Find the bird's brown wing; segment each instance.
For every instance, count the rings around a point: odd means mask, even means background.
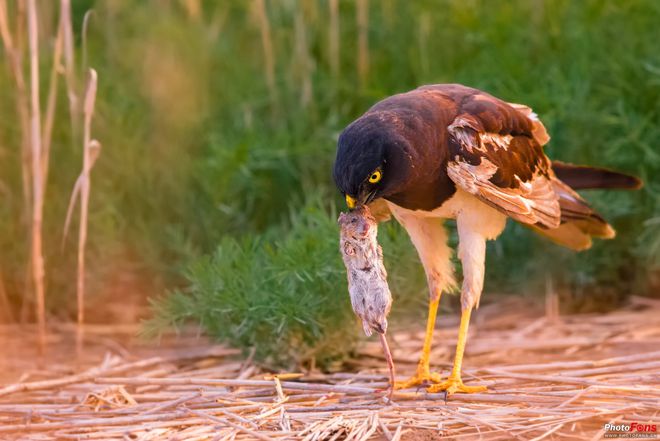
[[[559,198],[554,189],[554,177],[549,159],[544,155],[542,145],[549,139],[542,125],[528,107],[506,103],[486,94],[475,94],[463,100],[460,105],[458,115],[448,127],[449,159],[447,167],[449,176],[457,186],[518,221],[547,228],[555,228],[560,225],[561,213]]]

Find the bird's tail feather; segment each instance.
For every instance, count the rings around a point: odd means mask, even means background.
[[[592,243],[591,237],[597,237],[606,239],[615,237],[615,230],[575,192],[570,186],[558,179],[553,179],[552,184],[554,192],[558,195],[561,211],[561,223],[558,228],[550,229],[540,227],[535,225],[531,228],[559,244],[578,251],[590,248]]]
[[[602,168],[576,165],[559,161],[552,161],[552,168],[558,178],[575,190],[586,189],[638,189],[642,187],[642,181],[636,177],[622,173]]]

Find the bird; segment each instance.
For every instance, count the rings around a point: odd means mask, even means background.
[[[575,191],[583,189],[638,189],[643,184],[637,177],[611,170],[550,160],[543,149],[550,139],[546,127],[529,106],[507,102],[480,90],[459,84],[438,84],[424,86],[380,100],[344,129],[339,136],[333,170],[333,178],[349,209],[367,205],[380,222],[394,217],[406,230],[424,268],[429,292],[428,314],[421,356],[414,375],[410,379],[396,383],[397,390],[424,385],[428,392],[469,393],[486,391],[486,386],[464,384],[461,373],[471,314],[474,308],[478,307],[484,284],[486,241],[498,239],[510,218],[562,246],[578,251],[589,249],[593,238],[612,239],[616,231]],[[453,367],[447,379],[430,370],[430,354],[439,301],[443,292],[452,292],[457,285],[448,238],[444,223],[448,219],[455,219],[458,238],[457,252],[463,275],[460,291],[461,315]]]

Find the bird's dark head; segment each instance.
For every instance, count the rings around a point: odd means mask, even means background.
[[[372,113],[363,116],[348,126],[341,134],[339,138],[336,158],[333,171],[333,177],[338,188],[345,196],[348,207],[352,209],[359,204],[367,204],[376,198],[385,197],[398,192],[406,180],[409,168],[409,159],[406,155],[407,147],[407,141],[399,132],[397,124],[385,115],[378,113]]]

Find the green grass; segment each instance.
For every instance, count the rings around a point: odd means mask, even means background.
[[[213,254],[199,259],[189,267],[186,275],[189,283],[185,290],[172,292],[165,300],[155,304],[156,318],[150,325],[157,330],[162,329],[161,319],[167,324],[183,324],[191,319],[197,321],[211,335],[245,349],[254,347],[256,359],[269,364],[278,365],[285,363],[303,364],[319,356],[321,363],[342,353],[342,348],[350,346],[357,333],[355,323],[350,323],[350,304],[344,294],[347,288],[340,258],[337,254],[336,223],[323,209],[309,206],[293,214],[287,230],[240,240],[230,237],[223,239]]]
[[[88,277],[91,295],[106,292],[116,272],[130,272],[153,297],[174,289],[172,317],[203,321],[211,332],[240,346],[253,345],[257,326],[241,335],[227,335],[210,322],[202,306],[186,303],[186,292],[215,292],[196,288],[200,266],[235,287],[221,295],[241,298],[244,272],[217,273],[215,266],[227,269],[234,254],[263,263],[276,258],[254,244],[297,249],[309,225],[296,217],[310,204],[310,193],[326,195],[322,211],[335,216],[329,206],[342,207],[330,174],[338,132],[378,99],[427,83],[458,82],[483,89],[506,100],[531,105],[544,121],[552,138],[547,150],[551,158],[610,167],[637,174],[647,182],[639,192],[593,192],[584,194],[618,230],[617,240],[597,243],[592,250],[577,255],[545,242],[513,223],[499,241],[489,245],[487,290],[537,294],[549,274],[565,292],[581,297],[620,299],[622,294],[654,292],[660,258],[659,224],[660,212],[660,56],[656,39],[660,5],[655,0],[611,1],[465,1],[387,0],[369,3],[369,74],[365,89],[358,88],[355,9],[353,1],[340,1],[340,77],[334,79],[329,64],[327,2],[266,2],[272,31],[278,102],[271,102],[264,74],[260,30],[249,2],[237,1],[203,2],[203,16],[191,18],[179,2],[75,2],[74,21],[79,31],[85,9],[95,7],[88,40],[88,61],[100,74],[94,134],[105,146],[93,176],[90,212]],[[80,149],[71,142],[65,92],[61,89],[45,215],[45,243],[48,273],[48,303],[51,311],[66,315],[74,308],[75,234],[63,252],[59,246],[67,198],[80,168]],[[28,235],[22,222],[18,137],[11,78],[0,57],[0,241],[0,275],[16,305],[23,294]],[[389,268],[397,285],[419,297],[408,307],[423,315],[424,279],[405,238],[386,251],[386,260],[404,246],[403,258],[390,261],[417,271],[413,277]],[[321,276],[313,271],[309,284],[296,285],[288,269],[307,263],[303,252],[292,254],[288,267],[278,260],[280,284],[271,285],[271,300],[309,289]],[[337,237],[332,221],[308,240],[318,239],[313,261],[326,252],[328,261],[338,261],[336,247],[327,245]],[[296,48],[295,13],[302,6],[307,54]],[[313,101],[302,107],[300,86],[306,74],[312,82]],[[307,345],[325,332],[300,326],[296,332],[311,332]],[[385,236],[400,237],[401,229],[387,226]],[[323,294],[339,287],[339,281],[329,281]],[[311,58],[311,71],[304,70],[304,55]],[[80,35],[76,39],[80,59]]]

